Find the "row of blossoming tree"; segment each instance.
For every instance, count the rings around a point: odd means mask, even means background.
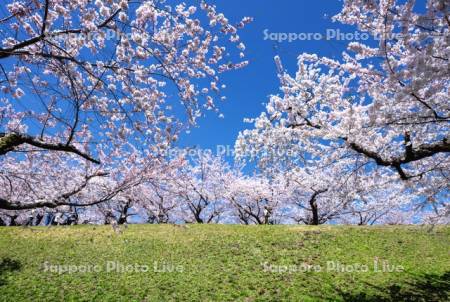
[[[270,97],[264,113],[251,121],[255,127],[239,134],[236,144],[236,166],[230,167],[222,157],[199,151],[194,156],[168,156],[181,133],[194,125],[206,110],[218,111],[216,99],[224,99],[219,74],[246,66],[244,47],[238,32],[252,19],[247,17],[233,24],[212,5],[202,2],[199,7],[169,4],[164,1],[135,1],[119,0],[71,1],[56,0],[16,1],[5,3],[7,14],[0,19],[2,42],[0,50],[0,224],[25,224],[124,223],[135,218],[154,223],[176,222],[265,224],[286,223],[322,224],[327,222],[364,224],[422,222],[445,223],[449,220],[450,136],[449,4],[442,0],[429,0],[424,12],[418,13],[414,1],[374,0],[345,1],[336,21],[355,26],[373,37],[367,44],[351,42],[339,61],[302,53],[298,58],[298,70],[293,77],[285,70],[279,57],[275,58],[281,85],[281,94]],[[243,174],[242,166],[249,163],[254,170]]]
[[[152,172],[144,175],[140,172],[139,177],[129,177],[122,178],[100,177],[69,198],[74,203],[55,207],[36,207],[30,210],[7,210],[0,213],[2,225],[61,225],[93,223],[119,225],[132,222],[149,223],[229,223],[252,224],[278,224],[287,223],[317,225],[328,223],[356,224],[360,225],[383,224],[432,223],[442,222],[444,217],[432,211],[425,211],[412,207],[415,203],[416,195],[403,187],[401,183],[387,183],[382,179],[373,182],[368,176],[354,177],[339,180],[329,171],[314,171],[310,169],[293,169],[289,172],[256,173],[252,175],[242,172],[242,166],[237,167],[229,165],[223,156],[217,156],[206,150],[183,150],[176,158],[166,162],[161,162],[151,168]],[[43,185],[64,184],[66,175],[58,178],[49,178]],[[130,176],[133,172],[126,166],[134,164],[127,161],[119,168]]]

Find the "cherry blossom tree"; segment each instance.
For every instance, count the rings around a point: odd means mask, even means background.
[[[297,168],[283,176],[287,178],[288,186],[288,198],[287,203],[291,209],[289,218],[297,223],[301,223],[311,225],[316,225],[323,224],[331,220],[336,219],[348,210],[349,205],[352,201],[352,194],[348,191],[349,186],[344,182],[340,182],[332,175],[326,171],[314,170],[311,168]]]
[[[198,7],[183,4],[173,5],[157,0],[102,0],[90,1],[38,0],[34,1],[8,0],[1,4],[5,13],[0,18],[1,43],[0,48],[0,209],[23,210],[32,208],[96,204],[109,200],[137,181],[121,170],[125,158],[140,158],[136,169],[145,169],[137,175],[146,174],[145,166],[153,166],[177,138],[180,132],[195,124],[204,110],[217,110],[216,99],[222,99],[220,73],[246,66],[243,51],[245,47],[239,37],[239,32],[251,19],[247,17],[233,24],[213,6],[202,1]]]
[[[173,173],[168,173],[154,182],[150,182],[141,187],[142,196],[147,200],[141,204],[146,212],[148,223],[166,223],[175,222],[179,218],[183,218],[177,216],[180,212],[181,201],[179,197],[176,193],[178,191],[176,187],[174,187],[175,183],[172,177],[177,174]]]
[[[119,225],[127,222],[129,217],[136,216],[146,216],[147,222],[152,223],[167,223],[174,220],[175,211],[180,207],[180,197],[176,195],[177,190],[174,186],[177,173],[184,167],[185,163],[184,158],[180,157],[171,159],[157,167],[157,171],[153,168],[151,174],[147,174],[138,184],[125,190],[116,196],[112,202],[99,205],[99,206],[110,220],[114,219]]]
[[[239,221],[244,224],[277,224],[283,222],[282,210],[287,201],[287,188],[283,177],[278,177],[271,179],[262,175],[246,176],[236,172],[226,191],[226,197]]]
[[[409,190],[399,181],[395,183],[391,181],[387,181],[382,177],[377,177],[376,174],[352,176],[347,182],[349,189],[345,195],[351,197],[351,201],[346,204],[343,210],[337,218],[337,222],[347,224],[367,225],[380,224],[408,224],[413,223],[414,217],[419,213],[418,208],[414,206],[415,194]]]
[[[219,222],[222,217],[227,210],[227,204],[224,198],[227,183],[230,177],[230,167],[221,156],[213,155],[210,150],[188,150],[186,159],[186,163],[180,170],[177,175],[173,180],[173,188],[175,188],[175,193],[179,198],[182,207],[181,211],[184,213],[185,221],[189,222],[204,223]]]
[[[290,165],[305,168],[305,161],[319,169],[330,168],[335,179],[344,179],[349,175],[366,175],[368,190],[380,177],[400,194],[407,191],[417,196],[415,202],[424,204],[425,208],[433,207],[438,214],[448,213],[448,199],[450,179],[450,139],[449,135],[450,117],[449,85],[450,81],[449,65],[449,33],[450,27],[449,2],[439,0],[428,0],[425,8],[419,8],[415,1],[376,1],[344,1],[342,12],[334,17],[335,21],[351,25],[373,38],[365,43],[351,42],[340,60],[321,57],[314,54],[301,54],[298,58],[298,72],[292,77],[285,70],[279,57],[275,58],[281,84],[282,95],[275,95],[270,98],[265,112],[253,120],[255,128],[241,132],[236,143],[238,158],[256,159],[261,166],[269,167],[275,162],[288,161]],[[399,180],[403,189],[398,188]]]

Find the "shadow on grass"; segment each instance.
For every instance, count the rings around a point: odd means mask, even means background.
[[[5,258],[1,260],[0,265],[0,286],[2,286],[6,284],[6,282],[5,275],[9,272],[19,271],[22,267],[21,263],[18,261],[13,259],[7,258]]]
[[[450,271],[449,271],[441,275],[433,274],[427,274],[417,277],[415,277],[403,282],[385,287],[382,287],[366,283],[369,290],[372,289],[375,294],[359,293],[355,294],[337,290],[339,295],[343,301],[380,302],[395,301],[420,302],[433,302],[450,301]]]

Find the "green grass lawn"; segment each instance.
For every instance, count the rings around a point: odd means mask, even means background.
[[[0,227],[0,301],[255,301],[448,301],[450,282],[450,227],[437,227],[433,229],[415,226],[369,227],[329,226],[314,227],[304,226],[258,226],[194,225],[184,228],[168,225],[131,225],[119,235],[107,226],[41,227]],[[395,268],[403,272],[387,272]]]

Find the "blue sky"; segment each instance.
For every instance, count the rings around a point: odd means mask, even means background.
[[[296,72],[296,57],[303,52],[316,53],[322,56],[339,57],[349,41],[328,40],[295,41],[291,42],[285,41],[280,43],[269,40],[264,40],[266,28],[271,33],[289,32],[298,33],[320,33],[325,37],[327,29],[334,28],[346,33],[353,33],[355,28],[332,22],[331,17],[339,12],[342,7],[342,1],[270,0],[247,0],[243,1],[233,0],[216,0],[217,10],[223,12],[230,20],[236,21],[245,16],[252,16],[255,20],[239,34],[247,47],[246,54],[251,65],[243,69],[225,74],[221,77],[228,88],[223,91],[228,101],[220,103],[220,108],[225,117],[221,119],[213,112],[208,113],[206,117],[200,120],[199,127],[182,137],[180,141],[180,146],[187,147],[197,147],[215,150],[217,145],[229,145],[233,146],[239,131],[253,126],[243,122],[244,118],[257,117],[264,109],[264,104],[270,95],[279,93],[279,83],[273,58],[277,54],[281,56],[284,65],[291,74]]]

